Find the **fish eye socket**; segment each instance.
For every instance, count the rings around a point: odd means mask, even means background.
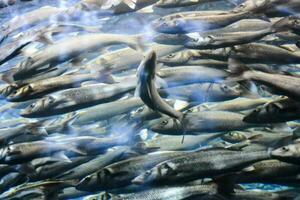
[[[175,54],[169,54],[167,57],[167,58],[171,58],[175,57]]]
[[[34,108],[36,105],[36,103],[34,103],[29,106],[32,108]]]
[[[168,120],[164,120],[160,123],[163,125],[164,125],[168,124]]]
[[[282,150],[287,152],[288,150],[289,152],[289,148],[287,147],[282,147]]]
[[[145,109],[142,107],[140,108],[139,109],[138,107],[137,112],[140,113]]]

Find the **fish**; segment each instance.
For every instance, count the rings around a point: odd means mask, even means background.
[[[143,57],[142,53],[138,52],[135,50],[131,48],[123,48],[118,50],[117,50],[106,53],[88,62],[81,67],[84,69],[89,69],[104,70],[108,68],[112,73],[118,73],[124,71],[122,70],[127,70],[134,69],[139,66],[140,63],[143,58]],[[155,44],[149,44],[148,46],[156,52],[158,57],[164,56],[171,53],[176,52],[184,48],[183,46],[177,45],[162,45],[154,43]]]
[[[16,80],[22,79],[27,76],[31,76],[41,71],[44,71],[57,65],[75,58],[86,52],[95,50],[103,48],[107,46],[118,44],[126,44],[136,49],[139,48],[137,42],[137,36],[130,36],[126,35],[112,34],[91,33],[82,35],[70,37],[57,42],[55,44],[46,46],[45,48],[29,56],[23,61],[18,64],[13,68],[7,71],[5,75],[7,79]]]
[[[134,177],[161,162],[168,159],[175,157],[179,155],[186,155],[186,152],[179,151],[177,152],[161,152],[143,155],[128,159],[123,161],[117,162],[107,166],[92,174],[82,179],[76,187],[77,189],[87,191],[100,191],[104,189],[108,189],[119,188],[128,185]]]
[[[189,109],[191,112],[210,111],[222,111],[237,112],[241,112],[249,110],[254,109],[259,106],[263,105],[272,101],[274,99],[270,98],[261,98],[253,99],[240,97],[235,99],[230,100],[221,102],[203,103]]]
[[[19,54],[26,55],[26,50],[24,51],[23,52],[24,48],[33,43],[36,42],[42,43],[46,45],[55,43],[53,41],[53,36],[58,34],[70,32],[75,31],[81,31],[96,32],[97,29],[94,27],[82,26],[74,24],[64,24],[59,24],[51,25],[44,27],[46,26],[42,26],[37,28],[33,28],[28,31],[19,33],[13,37],[12,41],[9,42],[2,47],[1,50],[0,65],[1,65],[7,62],[13,58],[19,55]]]
[[[216,69],[208,67],[196,66],[179,66],[177,67],[169,67],[163,68],[157,71],[156,74],[158,76],[167,82],[167,87],[173,87],[182,85],[186,85],[196,83],[201,83],[206,82],[204,83],[212,82],[210,83],[220,82],[227,77],[228,77],[228,73],[224,70]],[[187,80],[186,77],[190,77]]]
[[[244,115],[232,112],[220,111],[202,111],[204,112],[186,113],[182,123],[185,128],[184,130],[187,135],[191,134],[196,135],[202,133],[207,133],[211,132],[211,133],[232,131],[237,130],[241,130],[253,127],[256,127],[260,125],[243,122]],[[153,131],[161,134],[174,135],[182,134],[183,130],[181,126],[176,125],[172,119],[167,117],[163,117],[154,121],[152,126],[149,129]]]
[[[182,136],[164,136],[158,135],[153,138],[142,141],[137,143],[136,145],[136,149],[143,152],[160,151],[176,151],[193,150],[198,148],[212,140],[217,138],[223,134],[224,133],[217,133],[213,134],[209,133],[210,134],[204,134],[193,136],[195,135],[186,135],[184,139],[184,142],[182,144]]]
[[[190,197],[200,195],[200,196],[209,193],[217,193],[217,191],[216,187],[212,184],[210,185],[202,185],[192,186],[164,187],[160,187],[147,190],[135,193],[123,194],[114,194],[105,192],[99,194],[86,197],[84,200],[91,200],[96,198],[103,199],[111,199],[122,200],[120,199],[127,200],[135,199],[146,200],[144,199],[151,200],[162,200],[168,198],[168,199],[177,200],[181,200]]]
[[[182,113],[176,110],[167,103],[166,102],[166,101],[161,98],[156,88],[155,82],[156,74],[156,54],[154,51],[150,51],[150,52],[146,54],[145,58],[141,63],[138,69],[138,80],[135,92],[135,96],[139,96],[144,103],[153,110],[154,110],[171,117],[180,121],[182,118]]]
[[[279,123],[296,120],[300,118],[298,116],[299,110],[299,104],[298,102],[288,98],[283,97],[281,99],[269,102],[256,108],[251,112],[245,116],[244,121],[250,123]]]
[[[60,160],[56,162],[52,163],[48,163],[44,165],[36,166],[34,169],[34,176],[29,179],[32,181],[38,181],[48,179],[50,179],[54,177],[58,174],[62,173],[78,166],[92,159],[92,157],[90,156],[80,156],[78,157],[70,158],[69,161],[65,160]]]
[[[291,13],[299,11],[299,2],[295,1],[296,0],[282,1],[278,0],[273,1],[263,0],[257,0],[251,1],[253,0],[248,0],[240,4],[233,9],[234,12],[242,12],[249,11],[257,13],[263,13],[267,15],[269,17],[280,17],[290,15]]]
[[[198,50],[190,49],[177,52],[158,58],[158,62],[162,63],[168,66],[179,66],[192,65],[196,65],[212,67],[224,69],[228,68],[227,67],[227,62],[226,62],[229,56],[230,48],[222,48],[218,49],[214,49]]]
[[[189,102],[195,102],[199,103],[206,102],[212,102],[228,100],[236,98],[242,95],[243,96],[248,96],[248,92],[245,92],[245,89],[241,88],[242,87],[238,85],[236,86],[229,86],[228,84],[218,83],[195,83],[197,84],[192,84],[174,87],[169,88],[165,88],[159,89],[159,92],[161,96],[165,98],[176,99]]]
[[[104,154],[100,155],[93,159],[81,164],[55,176],[56,179],[64,180],[81,179],[111,164],[115,162],[118,162],[124,159],[126,159],[127,155],[134,154],[132,155],[138,154],[131,150],[127,147],[120,147],[107,152]]]
[[[299,79],[298,77],[288,75],[274,74],[267,73],[259,71],[251,70],[248,69],[246,65],[234,58],[231,58],[228,60],[229,64],[229,69],[233,76],[228,79],[228,80],[232,81],[233,79],[236,81],[249,80],[258,82],[262,84],[264,84],[273,89],[276,90],[276,93],[288,96],[292,98],[292,99],[299,100],[298,94],[297,85],[300,84]]]
[[[236,45],[246,44],[249,43],[254,42],[263,38],[271,34],[275,34],[277,32],[288,29],[287,23],[284,23],[280,20],[272,24],[267,25],[259,30],[255,25],[252,31],[250,26],[248,29],[241,27],[240,29],[238,22],[230,26],[223,28],[210,31],[206,31],[186,34],[186,35],[177,34],[173,34],[164,37],[164,40],[160,39],[154,39],[158,42],[164,44],[176,44],[177,40],[181,42],[180,44],[188,48],[193,49],[208,49],[230,47]],[[163,37],[162,35],[157,37]]]
[[[45,6],[40,8],[24,14],[13,18],[5,23],[1,25],[0,30],[1,40],[16,31],[22,29],[28,28],[35,25],[40,22],[49,20],[49,18],[53,17],[65,11],[65,9],[49,6]]]
[[[36,141],[34,142],[22,142],[24,143],[11,144],[5,147],[1,148],[1,159],[3,163],[23,162],[27,160],[27,159],[40,157],[45,155],[49,155],[60,151],[65,151],[70,152],[76,155],[86,155],[86,153],[76,148],[76,146],[70,144],[66,145],[66,143],[53,142],[43,141]]]
[[[253,14],[249,12],[230,12],[224,11],[223,13],[221,12],[213,14],[214,13],[205,15],[204,13],[199,15],[198,16],[196,11],[195,14],[197,16],[189,16],[187,17],[180,14],[173,14],[166,16],[160,18],[152,22],[152,26],[154,30],[161,33],[178,34],[188,33],[195,32],[200,32],[224,27],[238,21],[242,19],[253,18]]]
[[[276,179],[282,178],[290,176],[295,176],[299,173],[299,169],[297,165],[287,163],[277,160],[273,159],[275,160],[268,160],[262,161],[255,163],[250,167],[246,168],[237,174],[237,178],[236,182],[239,183],[247,183],[256,182],[269,183],[273,183],[273,180],[276,181]],[[285,184],[283,180],[281,184]]]
[[[114,116],[123,114],[131,111],[143,105],[143,102],[138,98],[133,98],[126,99],[107,103],[94,106],[83,110],[76,113],[75,121],[71,124],[77,125],[81,125],[95,122],[108,119],[109,118]]]
[[[11,82],[11,80],[6,80],[5,77],[3,81],[7,82],[12,85],[14,86],[14,84],[16,88],[18,88],[31,83],[45,79],[62,75],[70,73],[68,72],[68,67],[62,67],[56,68],[57,67],[50,69],[41,73],[34,75],[34,76],[22,79],[23,80],[14,81],[13,84]],[[8,96],[7,94],[6,96]]]
[[[265,131],[261,131],[257,130],[259,131],[248,132],[238,131],[234,131],[224,134],[221,138],[226,141],[233,143],[248,142],[250,143],[250,147],[253,143],[256,146],[261,146],[263,150],[264,149],[272,148],[276,148],[287,145],[293,142],[293,140],[297,138],[294,134],[286,132],[281,133],[275,132]]]
[[[193,180],[197,178],[204,178],[213,176],[217,176],[222,174],[231,172],[248,166],[256,162],[270,159],[270,154],[266,151],[236,151],[220,149],[209,149],[200,151],[187,154],[189,155],[179,156],[160,163],[151,169],[138,176],[131,181],[135,184],[161,184],[164,182],[189,181]]]
[[[126,93],[134,90],[136,85],[136,80],[128,80],[127,82],[105,85],[101,84],[89,85],[77,88],[64,90],[53,93],[43,97],[27,107],[20,112],[20,115],[26,117],[32,117],[47,116],[56,115],[69,112],[74,111],[78,109],[87,107],[102,103],[108,102],[115,99],[119,99],[121,97]]]
[[[280,147],[271,151],[271,157],[278,160],[285,162],[294,164],[299,165],[299,146],[300,148],[299,142],[296,141],[294,144],[290,144],[285,146]]]
[[[158,2],[154,4],[155,7],[162,8],[167,8],[182,7],[195,5],[200,4],[212,2],[213,1],[205,0],[182,0],[184,1],[176,0],[159,0]],[[212,0],[215,1],[219,1],[217,0]]]
[[[3,128],[0,129],[0,145],[3,146],[7,145],[16,138],[23,135],[32,135],[37,137],[45,137],[47,134],[43,128],[41,127],[39,127],[39,123],[26,123],[28,124],[23,124],[15,127]]]
[[[54,77],[30,83],[21,87],[16,90],[11,94],[6,97],[7,100],[12,102],[19,101],[25,101],[30,99],[34,99],[45,95],[46,94],[60,90],[65,89],[76,87],[77,87],[82,83],[88,81],[94,81],[96,80],[100,82],[113,83],[113,80],[108,80],[107,77],[107,72],[98,72],[96,73],[85,74],[81,74],[63,75],[58,77]]]
[[[298,63],[300,60],[299,53],[295,52],[292,51],[285,48],[273,45],[267,44],[253,43],[248,44],[238,45],[237,45],[233,47],[232,56],[242,61],[242,62],[263,63],[272,64],[270,63],[279,64],[285,64]]]

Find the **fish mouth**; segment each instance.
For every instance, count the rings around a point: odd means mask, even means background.
[[[6,98],[6,100],[11,101],[11,102],[19,100],[21,98],[18,96],[12,95],[8,95]]]
[[[137,177],[132,180],[131,182],[136,185],[141,185],[145,183],[145,177],[142,175],[141,175]]]
[[[26,117],[32,117],[30,116],[35,115],[27,109],[26,108],[22,110],[21,110],[19,114],[21,115],[19,116]]]

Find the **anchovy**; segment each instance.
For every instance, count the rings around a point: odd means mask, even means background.
[[[244,115],[236,113],[231,112],[219,111],[203,111],[205,112],[186,113],[184,119],[183,117],[182,125],[180,126],[176,125],[172,119],[168,118],[163,118],[156,120],[150,128],[152,130],[159,133],[164,134],[178,135],[183,133],[183,130],[181,126],[185,127],[185,134],[195,134],[211,132],[221,132],[228,131],[241,130],[253,127],[257,127],[257,124],[251,124],[243,122]]]
[[[128,80],[127,82],[108,85],[98,84],[85,86],[78,88],[64,90],[48,95],[37,101],[21,111],[21,116],[31,117],[46,116],[57,115],[63,113],[70,112],[78,109],[87,107],[102,103],[108,102],[112,100],[117,99],[124,95],[126,93],[131,91],[135,89],[136,80]]]
[[[160,152],[139,156],[122,161],[114,163],[101,169],[97,172],[90,175],[86,177],[80,181],[76,188],[80,190],[91,191],[99,191],[103,189],[110,188],[117,188],[128,185],[132,179],[141,173],[161,162],[180,155],[186,155],[186,152]]]
[[[217,176],[226,173],[233,172],[248,166],[256,162],[264,160],[270,159],[270,154],[266,151],[234,151],[222,149],[208,149],[200,151],[187,154],[189,155],[179,156],[175,157],[159,164],[154,167],[146,172],[135,178],[132,182],[136,184],[157,183],[161,184],[167,181],[170,183],[178,181],[185,181],[208,177]]]

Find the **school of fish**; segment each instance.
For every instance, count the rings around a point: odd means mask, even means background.
[[[0,16],[9,11],[13,11],[15,6],[31,8],[0,20],[0,189],[0,200],[155,200],[300,200],[300,0],[85,0],[63,1],[65,6],[53,5],[41,5],[35,0],[0,0]]]

